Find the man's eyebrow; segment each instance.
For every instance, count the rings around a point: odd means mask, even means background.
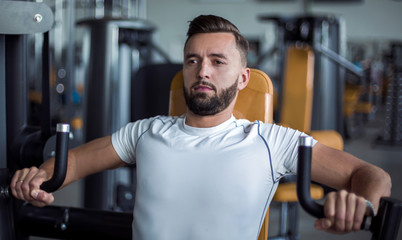
[[[207,56],[212,57],[217,57],[223,59],[227,59],[227,56],[225,54],[219,53],[212,53]],[[194,53],[188,53],[185,55],[185,59],[194,58],[200,58],[202,57],[198,54]]]
[[[209,55],[209,56],[216,57],[224,59],[228,59],[227,58],[225,54],[217,53],[212,53],[210,54]]]
[[[198,58],[201,56],[195,53],[188,53],[185,55],[185,59],[193,58],[194,57]]]

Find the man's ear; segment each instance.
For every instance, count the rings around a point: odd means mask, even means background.
[[[247,85],[249,81],[250,77],[250,69],[246,67],[244,68],[243,69],[241,73],[241,77],[238,84],[238,90],[240,90],[244,89]]]

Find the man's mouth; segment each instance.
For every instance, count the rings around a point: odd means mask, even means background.
[[[205,85],[198,85],[193,88],[195,91],[209,91],[214,90],[210,87]]]
[[[194,92],[195,91],[200,92],[212,91],[216,91],[216,89],[214,85],[210,83],[206,82],[198,82],[194,84],[192,88]]]

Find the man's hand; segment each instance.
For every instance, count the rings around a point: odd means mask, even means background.
[[[365,198],[356,195],[356,194],[343,190],[336,192],[332,192],[328,194],[325,200],[324,208],[325,218],[319,219],[315,222],[315,228],[319,230],[327,231],[333,233],[346,233],[360,230],[364,217],[367,212],[367,206]]]
[[[40,185],[45,181],[46,181],[50,178],[47,173],[43,170],[35,167],[31,167],[16,171],[11,181],[10,187],[13,195],[17,198],[28,202],[37,207],[42,207],[51,204],[54,200],[53,194],[44,191],[40,189]]]

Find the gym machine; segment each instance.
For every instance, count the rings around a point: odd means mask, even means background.
[[[377,144],[381,144],[391,146],[402,146],[402,100],[400,96],[402,95],[402,43],[395,42],[391,44],[390,64],[391,68],[391,77],[390,82],[388,85],[386,101],[386,110],[385,123],[383,135],[379,137],[376,141]]]
[[[0,145],[0,205],[1,209],[0,232],[1,239],[14,239],[21,236],[19,233],[14,231],[14,226],[15,210],[22,205],[14,201],[9,197],[8,188],[10,177],[10,171],[14,171],[25,166],[38,164],[43,161],[44,150],[46,143],[51,137],[50,119],[47,111],[49,102],[45,100],[41,103],[45,110],[42,113],[44,117],[41,123],[41,130],[27,125],[26,105],[26,73],[25,69],[26,59],[26,38],[25,34],[44,33],[44,45],[48,44],[47,31],[53,26],[53,13],[46,5],[27,2],[22,2],[0,1],[0,106],[0,134],[1,138]],[[44,60],[43,71],[48,72],[48,57],[44,54],[43,58]],[[43,84],[43,95],[48,94],[48,86]],[[48,84],[49,80],[45,74],[43,82]],[[14,24],[10,24],[11,19]]]
[[[89,50],[83,53],[89,60],[85,67],[87,83],[85,118],[84,124],[85,134],[84,142],[88,142],[99,137],[111,134],[130,122],[131,107],[130,102],[132,74],[142,66],[150,63],[151,49],[158,49],[152,43],[151,36],[155,28],[149,23],[143,20],[106,18],[102,19],[91,19],[79,21],[78,26],[86,30],[89,35]],[[120,182],[126,185],[134,179],[130,169],[116,169],[95,174],[85,179],[85,187],[84,206],[89,208],[107,210],[119,208],[114,196],[121,195],[119,189],[115,186]],[[125,170],[129,170],[130,174],[125,174]]]
[[[342,107],[345,69],[360,78],[364,77],[364,72],[357,66],[347,60],[343,56],[345,40],[344,37],[344,23],[341,18],[334,16],[312,16],[308,15],[294,16],[282,16],[260,15],[259,21],[272,22],[276,26],[277,32],[276,42],[274,46],[259,57],[255,64],[257,67],[262,68],[265,60],[276,54],[278,57],[278,69],[282,70],[276,74],[279,95],[280,97],[283,89],[281,83],[284,77],[283,69],[285,69],[285,57],[288,46],[311,46],[314,51],[314,86],[313,109],[311,125],[311,130],[333,129],[342,134],[344,132]],[[280,106],[274,119],[279,122],[280,117]],[[279,97],[277,105],[281,106],[281,100]]]
[[[396,240],[398,235],[398,231],[402,215],[402,201],[388,197],[384,197],[380,199],[380,204],[377,215],[373,217],[366,216],[361,227],[362,230],[369,230],[372,234],[372,240]],[[312,143],[312,137],[301,137],[299,140],[297,175],[297,194],[301,205],[304,210],[311,215],[317,218],[321,218],[324,217],[324,210],[322,205],[312,200],[310,193],[311,171]]]
[[[54,17],[51,9],[46,5],[42,3],[14,1],[0,1],[0,210],[0,240],[26,239],[30,236],[61,238],[86,239],[90,236],[96,239],[131,239],[131,231],[132,213],[123,213],[53,206],[38,208],[11,197],[9,186],[12,173],[18,169],[33,166],[38,166],[56,150],[56,171],[49,182],[44,183],[41,187],[50,192],[58,188],[64,180],[66,168],[68,131],[67,125],[58,125],[56,129],[52,128],[50,116],[49,72],[49,30],[53,27]],[[29,126],[27,119],[28,106],[27,93],[27,38],[28,34],[43,34],[42,59],[42,82],[41,127]]]
[[[83,31],[83,41],[89,46],[81,52],[82,58],[87,59],[82,67],[85,72],[85,78],[87,82],[85,97],[86,101],[84,126],[85,134],[83,142],[88,142],[102,136],[110,135],[132,120],[131,115],[134,110],[130,100],[132,95],[143,94],[136,91],[142,91],[136,88],[137,83],[136,74],[142,67],[150,65],[155,52],[167,63],[171,62],[168,55],[153,42],[152,36],[156,28],[152,23],[143,19],[114,17],[112,1],[105,1],[105,17],[98,19],[84,19],[77,22],[77,28]],[[135,167],[126,167],[118,169],[110,170],[95,174],[86,178],[84,184],[84,207],[89,208],[103,210],[132,211],[135,188]]]
[[[0,238],[5,240],[24,239],[28,236],[37,236],[68,239],[88,239],[88,236],[98,239],[131,239],[131,226],[132,218],[131,214],[102,211],[97,211],[85,209],[50,206],[42,208],[38,208],[26,203],[21,204],[18,200],[14,205],[14,214],[7,211],[3,212],[0,223],[2,230]],[[43,183],[40,188],[47,192],[54,192],[61,186],[65,179],[67,169],[69,130],[70,126],[67,124],[57,124],[56,131],[56,147],[54,172],[51,179]],[[9,179],[6,174],[1,174],[2,182],[0,200],[1,206],[8,210],[12,209],[11,202],[11,198],[8,187]],[[1,169],[2,173],[6,173],[5,169]],[[13,225],[16,228],[14,233]],[[12,220],[14,217],[15,225]],[[22,236],[16,237],[20,234]]]

